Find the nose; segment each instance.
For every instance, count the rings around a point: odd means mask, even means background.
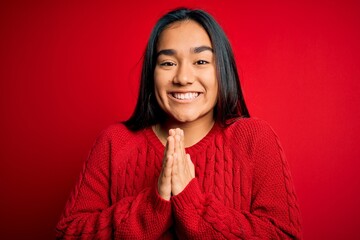
[[[175,75],[173,81],[173,83],[181,85],[185,85],[190,84],[194,82],[194,75],[192,67],[191,68],[190,64],[184,63],[180,64],[179,64]]]

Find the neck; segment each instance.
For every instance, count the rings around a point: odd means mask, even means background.
[[[215,122],[213,118],[207,119],[202,119],[202,121],[187,122],[180,122],[168,120],[163,124],[158,124],[153,127],[154,131],[164,146],[166,144],[166,140],[168,136],[169,129],[173,129],[178,128],[182,129],[184,132],[184,141],[185,147],[189,147],[195,144],[205,137],[209,133],[213,126]]]

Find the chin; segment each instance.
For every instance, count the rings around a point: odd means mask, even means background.
[[[178,122],[183,123],[188,123],[193,122],[201,118],[199,117],[201,116],[197,116],[191,115],[189,116],[173,116],[173,119]]]
[[[195,121],[197,119],[187,118],[174,118],[175,121],[182,123],[186,123]]]

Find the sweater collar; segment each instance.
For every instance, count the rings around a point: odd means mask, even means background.
[[[213,140],[215,135],[221,130],[221,127],[216,121],[212,128],[207,134],[207,135],[198,142],[195,144],[185,149],[187,153],[191,154],[189,155],[195,154],[200,151],[203,151],[209,144]],[[161,142],[154,132],[151,126],[143,130],[145,135],[147,139],[150,143],[160,155],[163,155],[165,148],[165,147]]]

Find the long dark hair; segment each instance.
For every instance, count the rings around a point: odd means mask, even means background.
[[[154,73],[157,57],[156,48],[160,34],[171,24],[175,22],[187,20],[193,20],[202,26],[206,31],[209,36],[212,43],[215,56],[217,77],[219,85],[217,103],[214,110],[214,119],[223,125],[228,125],[231,119],[242,117],[250,117],[243,95],[233,53],[229,42],[223,30],[211,15],[202,10],[193,10],[185,8],[181,8],[171,11],[160,18],[153,29],[148,42],[144,56],[141,75],[141,79],[138,100],[134,112],[130,118],[123,123],[130,129],[136,131],[158,123],[163,123],[166,119],[166,114],[158,104],[154,94]]]

